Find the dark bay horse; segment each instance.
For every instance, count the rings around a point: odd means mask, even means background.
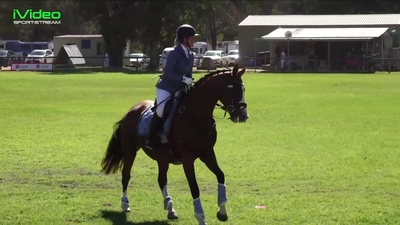
[[[178,215],[173,207],[173,202],[167,188],[167,174],[170,164],[182,164],[192,195],[195,217],[201,225],[205,224],[205,216],[200,200],[200,194],[195,174],[194,162],[198,157],[216,177],[218,182],[218,207],[217,218],[221,221],[227,221],[228,217],[225,205],[228,200],[226,196],[225,176],[219,166],[213,149],[217,139],[217,134],[213,112],[218,100],[223,104],[222,109],[229,113],[231,122],[245,122],[249,117],[247,113],[247,105],[244,98],[245,90],[242,79],[245,69],[239,70],[236,64],[233,70],[224,70],[212,72],[199,79],[188,93],[187,97],[183,99],[177,112],[172,115],[172,123],[168,138],[169,142],[162,149],[150,150],[143,147],[147,137],[138,135],[138,126],[145,113],[153,106],[154,102],[147,100],[140,102],[131,108],[124,118],[115,124],[115,128],[102,163],[102,171],[106,174],[115,173],[122,168],[122,189],[121,206],[123,211],[131,211],[127,194],[127,190],[131,174],[131,170],[138,150],[142,148],[147,155],[158,163],[158,181],[164,200],[164,209],[168,211],[168,219],[177,219]]]

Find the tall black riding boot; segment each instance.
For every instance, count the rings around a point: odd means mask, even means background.
[[[145,147],[152,150],[160,146],[161,146],[161,142],[158,136],[158,133],[160,129],[163,124],[163,119],[158,116],[157,113],[154,113],[150,126],[149,131],[148,139],[145,145]]]

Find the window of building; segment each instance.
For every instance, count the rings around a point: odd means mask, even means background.
[[[90,49],[91,47],[91,41],[89,40],[81,40],[81,48],[84,49]]]

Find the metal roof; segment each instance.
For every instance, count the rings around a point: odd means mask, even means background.
[[[103,36],[100,34],[96,34],[94,35],[66,35],[56,36],[53,38],[99,38]]]
[[[278,28],[267,35],[261,37],[262,39],[271,40],[285,40],[289,39],[285,37],[285,33],[289,31],[292,32],[292,37],[291,35],[290,40],[347,40],[351,39],[356,40],[366,40],[382,36],[389,28]]]
[[[400,25],[400,14],[350,14],[345,15],[250,15],[239,24],[239,26],[341,26],[339,25],[346,26],[369,25]]]

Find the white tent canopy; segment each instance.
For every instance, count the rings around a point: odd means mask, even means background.
[[[298,40],[300,41],[319,40],[368,40],[382,36],[386,32],[388,31],[388,28],[382,28],[377,28],[278,28],[269,34],[261,37],[262,39],[269,40]],[[291,32],[291,37],[289,38],[286,37],[287,32]]]

